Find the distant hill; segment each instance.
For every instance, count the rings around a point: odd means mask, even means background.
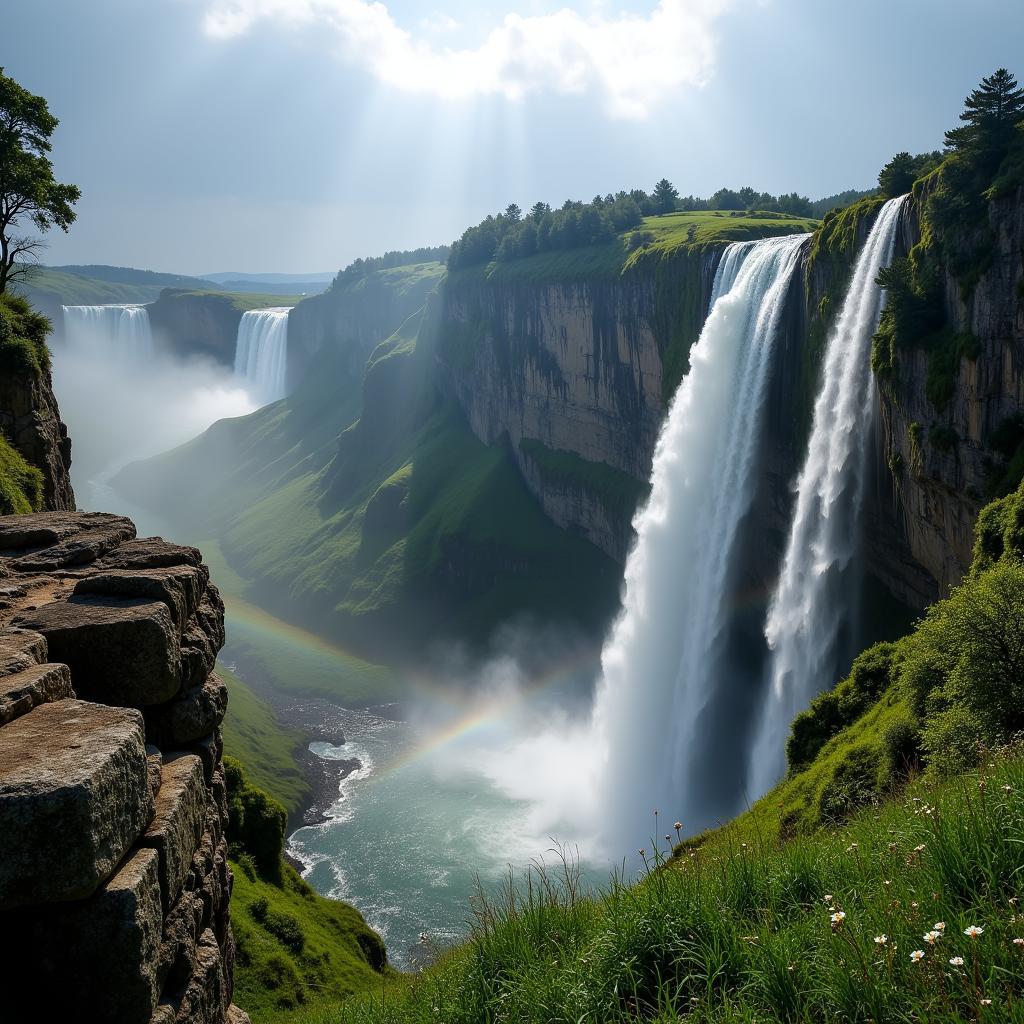
[[[131,285],[148,286],[159,288],[167,287],[184,288],[208,288],[211,280],[182,275],[157,272],[126,267],[119,267],[104,265],[66,265],[43,268],[42,269],[97,281]]]

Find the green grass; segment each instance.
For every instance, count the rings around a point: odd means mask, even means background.
[[[304,736],[300,731],[284,727],[279,723],[272,707],[260,698],[232,671],[221,663],[216,670],[227,685],[229,696],[228,710],[223,727],[225,753],[240,760],[246,767],[251,782],[278,800],[292,816],[299,813],[308,801],[312,790],[296,762],[295,752],[304,745]]]
[[[33,299],[37,293],[46,293],[55,297],[60,304],[71,305],[85,305],[123,303],[147,303],[156,299],[165,286],[161,284],[146,285],[132,284],[88,278],[75,274],[39,267],[15,283],[15,289]]]
[[[0,515],[25,514],[41,510],[43,503],[43,475],[39,469],[30,465],[8,442],[0,432]]]
[[[255,1024],[280,1019],[283,1011],[337,1001],[345,996],[377,987],[389,971],[374,969],[383,965],[383,945],[359,912],[350,905],[320,896],[287,864],[282,865],[280,885],[259,876],[250,858],[245,855],[230,861],[235,880],[231,898],[232,922],[237,948],[236,954],[234,1002],[244,1007]]]
[[[233,309],[243,312],[281,306],[295,306],[305,297],[301,295],[276,295],[253,293],[239,293],[214,289],[176,289],[171,289],[173,299],[183,297],[188,299],[204,297],[227,301]]]

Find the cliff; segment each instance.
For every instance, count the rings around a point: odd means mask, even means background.
[[[908,331],[909,315],[897,307],[894,337],[882,360],[880,381],[885,457],[893,472],[895,524],[915,562],[927,572],[931,598],[945,594],[961,580],[971,561],[974,525],[983,501],[1011,491],[1022,478],[1021,445],[1024,434],[1024,187],[1009,188],[985,201],[975,222],[943,227],[931,205],[942,184],[942,169],[916,187],[906,214],[903,249],[908,255],[920,325]]]
[[[289,379],[296,387],[316,354],[328,349],[344,354],[343,371],[358,377],[371,351],[378,343],[392,334],[411,316],[423,307],[427,297],[444,275],[444,264],[434,262],[371,271],[346,278],[344,274],[339,276],[327,291],[303,300],[289,316]]]
[[[66,428],[60,419],[52,384],[46,338],[50,325],[45,318],[33,313],[25,300],[7,295],[0,297],[0,513],[72,509],[75,503],[70,480],[71,445]]]
[[[236,302],[236,297],[225,293],[169,289],[163,289],[158,299],[147,306],[154,342],[167,350],[183,356],[200,355],[208,357],[233,369],[238,328],[245,308]]]
[[[223,605],[197,550],[154,539],[138,540],[130,520],[103,514],[55,513],[5,517],[0,523],[0,822],[6,850],[0,862],[0,929],[5,937],[5,1021],[51,1020],[72,1014],[103,1022],[218,1024],[248,1020],[231,1002],[234,952],[229,906],[233,878],[227,862],[227,800],[219,730],[226,709],[227,691],[212,669],[224,638]]]

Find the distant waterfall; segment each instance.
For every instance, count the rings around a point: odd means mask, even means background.
[[[65,337],[68,344],[91,351],[98,356],[124,361],[144,361],[153,355],[153,343],[148,312],[144,306],[128,304],[63,306]]]
[[[288,306],[244,312],[238,329],[235,359],[235,373],[237,378],[244,383],[254,399],[263,404],[269,404],[285,396],[287,358]]]
[[[700,712],[715,690],[722,635],[729,622],[728,583],[741,521],[751,505],[767,380],[787,292],[807,234],[730,245],[716,272],[713,306],[700,338],[690,353],[691,368],[677,391],[655,450],[650,501],[636,517],[637,542],[626,564],[624,606],[602,653],[602,678],[595,703],[594,730],[603,758],[596,782],[607,812],[604,830],[610,849],[646,845],[654,826],[651,808],[661,808],[663,822],[679,814],[689,829],[697,816],[714,818],[717,808],[700,807],[700,766],[694,763],[694,743]]]
[[[853,636],[849,636],[860,589],[856,579],[860,519],[876,403],[870,365],[870,347],[884,302],[884,291],[875,283],[880,270],[892,261],[903,197],[888,201],[882,208],[856,263],[841,313],[827,345],[821,389],[817,399],[806,460],[798,480],[794,514],[783,566],[764,631],[771,650],[771,680],[752,760],[751,796],[761,795],[782,776],[785,768],[784,746],[792,719],[815,695],[834,683]]]

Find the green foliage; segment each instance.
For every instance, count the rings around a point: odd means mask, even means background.
[[[42,510],[43,506],[43,476],[40,470],[29,464],[7,441],[0,432],[0,515],[25,514]]]
[[[283,849],[287,815],[283,806],[268,794],[248,783],[242,763],[227,756],[224,760],[225,779],[227,784],[229,814],[228,837],[233,847],[250,855],[260,875],[268,880],[279,882],[281,877],[281,853]]]
[[[983,79],[979,86],[965,99],[965,108],[959,117],[964,124],[947,132],[945,137],[948,148],[990,171],[995,169],[1016,137],[1018,128],[1024,121],[1024,89],[1018,87],[1016,79],[1005,68],[1001,68]]]
[[[978,572],[989,569],[1002,559],[1011,557],[1024,558],[1024,485],[1012,493],[990,503],[980,512],[975,528],[975,542],[973,551],[972,570]]]
[[[50,366],[50,354],[45,341],[52,327],[46,317],[34,312],[27,300],[20,296],[7,293],[0,295],[0,371],[6,375],[36,375]]]
[[[881,795],[878,777],[880,764],[877,748],[870,744],[853,748],[845,759],[836,765],[820,793],[818,801],[818,817],[821,822],[834,824],[843,821],[860,808],[877,801]]]
[[[0,210],[4,211],[0,224],[0,294],[4,293],[12,277],[20,272],[18,267],[32,262],[41,247],[39,240],[19,234],[21,221],[26,220],[40,233],[56,228],[66,232],[75,219],[74,205],[80,197],[80,191],[76,186],[59,183],[54,177],[52,164],[48,156],[52,148],[50,140],[59,122],[50,112],[45,99],[30,93],[5,74],[0,66]]]
[[[654,212],[659,215],[667,214],[675,211],[677,201],[679,197],[679,192],[671,182],[664,178],[657,182],[652,194]]]
[[[447,261],[450,251],[449,246],[423,247],[413,250],[386,252],[382,257],[358,258],[337,274],[330,287],[339,288],[365,277],[376,271],[399,268],[438,262],[443,263]]]
[[[934,170],[942,160],[942,154],[937,151],[912,156],[909,152],[904,151],[895,155],[881,170],[878,180],[880,194],[887,199],[895,198],[910,192],[916,180]]]
[[[284,1014],[303,1008],[307,1011],[377,987],[390,974],[382,941],[352,906],[319,896],[289,864],[283,864],[279,882],[270,882],[253,871],[250,857],[233,849],[231,865],[233,870],[232,923],[236,941],[235,1000],[248,1011],[256,1023],[282,1019]]]
[[[892,643],[879,643],[860,654],[852,665],[849,675],[832,690],[824,692],[814,699],[809,707],[794,719],[786,748],[787,761],[791,771],[798,771],[811,763],[826,743],[862,715],[890,685],[892,668],[896,649]]]

